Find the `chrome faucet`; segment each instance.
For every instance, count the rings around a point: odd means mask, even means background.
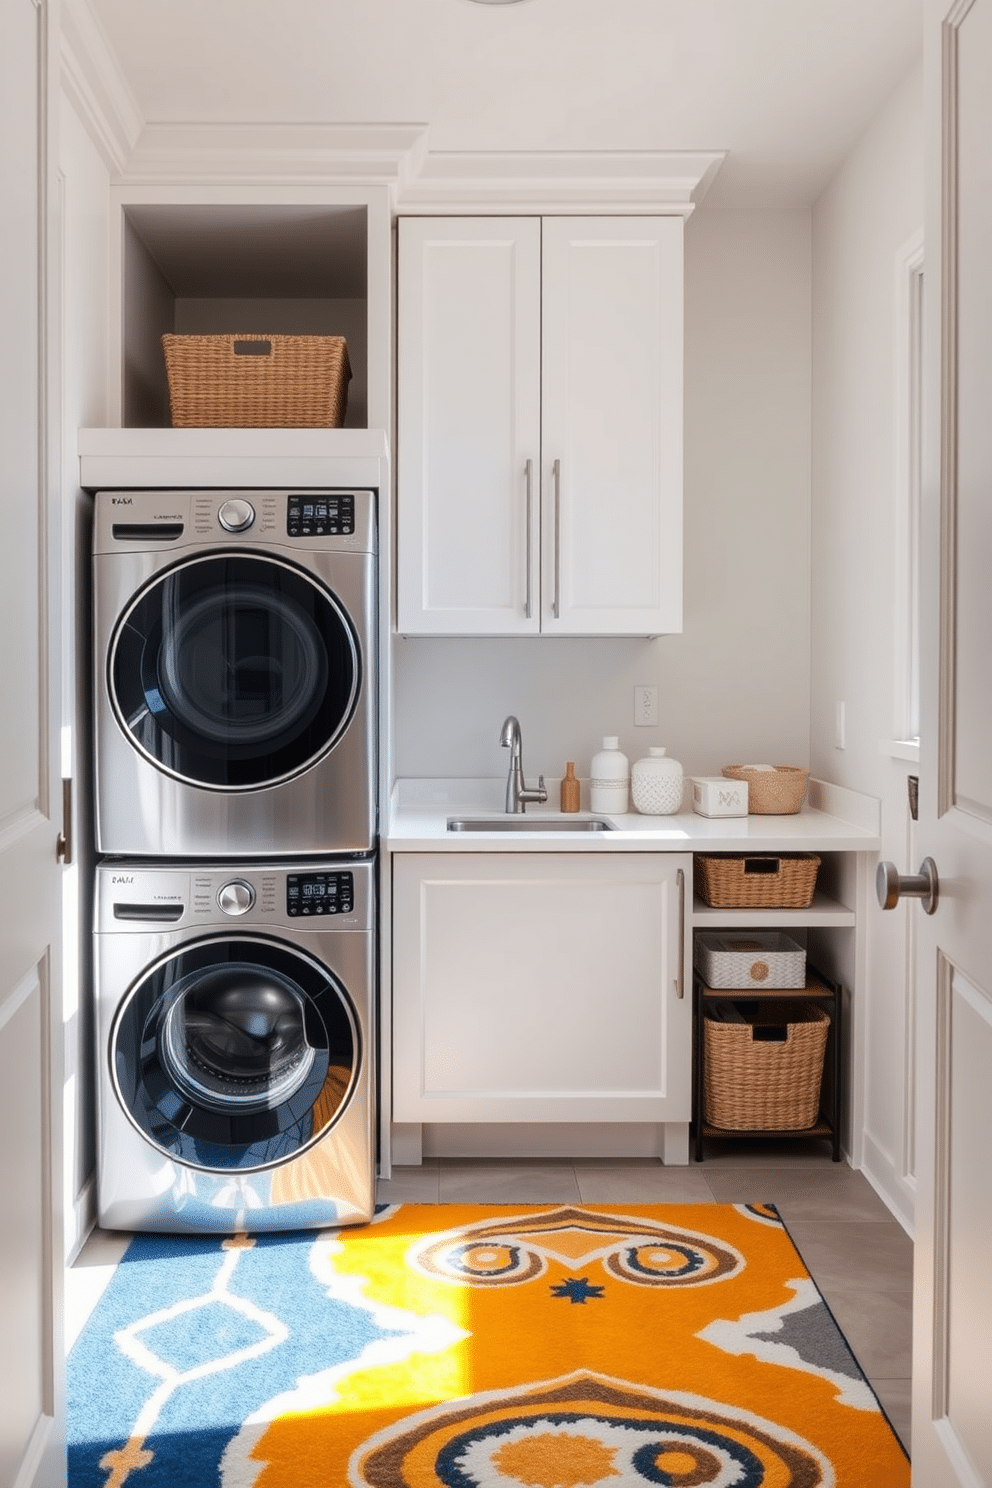
[[[519,721],[511,714],[503,722],[499,744],[512,750],[506,788],[505,811],[511,814],[523,814],[527,802],[544,802],[548,799],[543,775],[539,776],[538,788],[526,788],[522,762],[522,742]]]

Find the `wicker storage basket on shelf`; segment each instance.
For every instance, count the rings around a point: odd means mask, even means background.
[[[806,798],[811,771],[797,767],[778,765],[763,770],[732,764],[721,767],[723,777],[746,781],[748,785],[748,814],[795,814],[801,810]]]
[[[732,1002],[716,1005],[704,1016],[704,1120],[712,1126],[735,1131],[804,1130],[817,1124],[825,1050],[830,1021],[827,1011],[810,1002],[743,1003],[739,1012]]]
[[[808,907],[812,900],[820,859],[816,854],[798,854],[774,855],[700,854],[695,855],[695,887],[705,903],[712,907],[726,908],[735,907],[757,908]]]
[[[312,427],[331,428],[343,425],[347,406],[348,383],[351,375],[346,339],[338,336],[288,335],[164,335],[162,339],[169,389],[173,427]]]

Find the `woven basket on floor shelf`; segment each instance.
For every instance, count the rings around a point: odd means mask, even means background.
[[[695,854],[695,888],[707,906],[722,908],[807,908],[812,901],[820,860],[817,854],[774,854]]]
[[[704,1120],[711,1126],[737,1131],[803,1130],[814,1126],[818,1120],[821,1082],[830,1017],[824,1009],[808,1002],[741,1004],[743,1012],[734,1014],[733,1004],[718,1005],[704,1017]],[[720,1011],[732,1022],[719,1018]]]
[[[769,769],[761,770],[746,766],[732,764],[721,767],[723,777],[744,781],[748,783],[748,814],[795,814],[801,810],[806,798],[811,771],[799,767],[776,765]]]
[[[291,335],[166,335],[161,338],[169,385],[171,415],[173,427],[293,427],[339,428],[344,422],[351,371],[346,340],[339,336]]]

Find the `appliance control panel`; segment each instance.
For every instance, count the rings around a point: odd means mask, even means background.
[[[354,882],[353,873],[346,871],[287,874],[287,913],[291,916],[319,916],[351,913],[354,908]]]
[[[287,498],[287,535],[291,537],[321,537],[331,535],[352,535],[355,531],[355,492],[337,492],[310,492],[303,494],[289,494]]]

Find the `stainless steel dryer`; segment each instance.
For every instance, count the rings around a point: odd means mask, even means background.
[[[96,492],[94,531],[96,846],[100,853],[135,856],[244,858],[371,850],[376,832],[375,709],[376,493],[366,490],[117,490]]]
[[[104,862],[96,869],[95,948],[98,1119],[98,1222],[108,1229],[175,1232],[255,1232],[367,1222],[374,1208],[374,860],[340,859],[273,866]]]

